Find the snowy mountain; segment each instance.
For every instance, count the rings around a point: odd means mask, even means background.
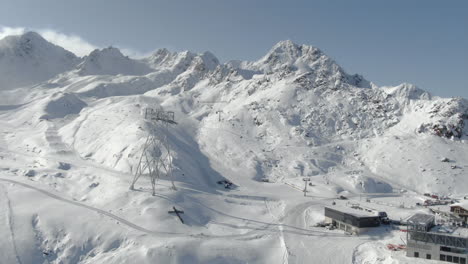
[[[287,72],[292,71],[301,74],[307,73],[308,79],[313,80],[312,86],[317,87],[326,83],[331,85],[336,88],[343,84],[347,84],[364,88],[370,88],[370,83],[358,75],[347,75],[339,65],[317,48],[305,45],[298,45],[289,40],[279,42],[262,58],[256,62],[250,63],[249,68],[255,69],[264,73]]]
[[[60,73],[65,72],[70,70],[78,64],[80,60],[72,53],[60,47],[48,42],[38,34],[34,32],[28,32],[20,36],[10,36],[6,37],[0,41],[0,77],[0,90],[9,89],[36,84],[47,80]]]
[[[386,210],[396,218],[403,218],[420,209],[414,207],[402,208],[400,204],[422,202],[426,192],[462,197],[467,191],[468,147],[468,100],[461,98],[438,98],[410,84],[393,87],[379,87],[357,74],[348,74],[331,58],[315,47],[281,41],[258,61],[232,61],[222,64],[212,53],[172,52],[162,48],[141,61],[126,57],[116,48],[97,49],[82,59],[46,41],[35,32],[0,40],[0,187],[2,212],[0,230],[9,235],[11,243],[0,244],[0,253],[13,263],[153,263],[266,263],[289,262],[306,263],[313,258],[319,263],[345,263],[353,259],[374,262],[368,252],[376,252],[397,263],[411,262],[403,255],[387,255],[379,251],[383,244],[368,236],[354,237],[312,226],[322,218],[323,207],[342,194],[357,203],[361,196],[383,199],[384,203],[368,205],[374,209]],[[157,196],[151,196],[149,179],[138,181],[135,192],[128,189],[136,169],[147,134],[167,135],[173,154],[172,165],[177,191],[170,189],[170,179],[162,178],[157,182]],[[147,107],[174,111],[177,124],[165,129],[144,119],[143,114]],[[166,212],[174,206],[184,210],[185,225]],[[382,235],[382,241],[400,241],[399,232]],[[304,178],[312,179],[307,196],[303,198]],[[227,189],[217,181],[229,180],[235,187]],[[326,245],[337,244],[342,248],[342,252],[334,252]]]
[[[116,75],[120,74],[125,75],[144,75],[150,72],[150,68],[141,62],[131,59],[123,55],[118,48],[109,47],[101,50],[96,50],[92,51],[89,55],[84,58],[82,63],[78,67],[78,73],[81,75]]]

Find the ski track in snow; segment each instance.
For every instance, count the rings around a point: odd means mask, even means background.
[[[58,133],[57,128],[55,124],[51,122],[48,123],[49,126],[45,132],[45,136],[50,148],[55,151],[54,152],[54,153],[62,155],[67,155],[74,154],[74,152],[71,148],[70,146],[63,142],[62,138]]]
[[[8,145],[6,140],[5,139],[5,135],[10,132],[5,130],[7,129],[4,128],[9,128],[9,124],[6,122],[0,121],[1,128],[2,126],[3,128],[1,132],[0,130],[0,150],[3,149],[6,151],[8,151]]]
[[[4,189],[3,190],[3,192],[0,190],[0,194],[1,192],[4,199],[1,200],[4,200],[6,204],[6,211],[4,212],[6,215],[6,219],[9,231],[9,235],[12,248],[16,261],[18,264],[22,264],[17,248],[16,243],[14,228],[14,221],[13,216],[10,199],[9,200],[7,187],[6,187],[2,184],[0,184],[1,188],[0,189]]]
[[[278,224],[279,236],[281,243],[284,248],[285,252],[284,251],[282,262],[283,260],[283,264],[288,264],[289,261],[288,260],[289,254],[287,246],[284,238],[283,227],[282,223],[272,212],[269,206],[268,207],[268,202],[265,198],[264,202],[267,209],[270,215],[275,222],[276,220]]]

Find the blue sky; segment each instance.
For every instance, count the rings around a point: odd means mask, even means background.
[[[100,47],[111,45],[125,48],[134,53],[147,53],[164,46],[172,50],[212,51],[222,62],[233,59],[255,60],[261,57],[278,41],[288,39],[300,44],[309,44],[320,48],[333,58],[350,73],[359,73],[379,85],[394,85],[404,82],[412,83],[434,94],[447,97],[456,96],[468,97],[468,1],[456,0],[447,1],[415,0],[410,1],[358,0],[287,1],[239,0],[234,1],[208,0],[126,1],[122,0],[104,1],[22,0],[8,1],[0,0],[0,25],[13,28],[19,27],[78,36],[93,46]]]

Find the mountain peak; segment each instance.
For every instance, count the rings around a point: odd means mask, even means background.
[[[205,65],[208,70],[213,70],[220,64],[219,61],[216,56],[212,53],[208,51],[203,52],[205,53],[200,54],[200,57],[202,61]]]
[[[408,83],[403,83],[399,85],[394,87],[387,87],[385,86],[381,88],[388,94],[407,100],[428,100],[432,98],[432,95],[428,92],[423,90],[412,84]]]
[[[101,56],[106,56],[121,57],[125,57],[118,48],[117,48],[110,46],[109,47],[101,49],[102,50],[97,49],[93,50],[89,55],[89,57],[93,57],[93,58]]]
[[[8,89],[25,86],[44,81],[58,74],[72,69],[80,60],[72,53],[63,48],[49,42],[43,38],[40,34],[31,31],[20,35],[16,35],[8,36],[0,40],[0,76],[8,76],[5,78],[0,78],[0,89]]]
[[[301,53],[300,46],[296,44],[290,40],[285,40],[279,42],[273,46],[267,54],[266,57],[267,60],[270,61],[279,56],[286,57],[290,59],[296,58],[301,55],[299,54]]]
[[[28,31],[21,35],[19,35],[20,37],[20,39],[28,41],[29,40],[34,41],[46,41],[41,35],[36,32],[32,31]]]
[[[297,44],[290,40],[283,40],[274,45],[270,50],[267,55],[270,54],[287,54],[293,57],[295,57],[308,54],[310,53],[315,54],[323,54],[320,49],[317,48],[309,45],[301,45]]]
[[[276,51],[281,49],[282,50],[294,50],[299,48],[301,46],[297,44],[290,40],[283,40],[281,41],[280,41],[273,46],[271,50],[273,51],[274,50]]]
[[[71,52],[67,51],[61,47],[49,42],[45,39],[39,34],[33,31],[29,31],[25,33],[20,35],[14,35],[8,36],[0,40],[0,52],[5,53],[11,53],[17,56],[38,55],[41,53],[46,53],[59,51],[67,54],[71,57],[76,57]]]
[[[285,40],[279,42],[273,46],[267,54],[261,59],[255,63],[257,67],[267,72],[275,72],[279,70],[284,67],[297,69],[307,67],[305,68],[309,68],[320,59],[332,60],[327,57],[317,48],[311,46],[303,45],[299,45],[295,43],[290,40]]]
[[[79,66],[79,75],[116,75],[120,74],[131,75],[144,75],[150,72],[152,70],[144,64],[139,61],[131,59],[127,56],[123,55],[119,49],[114,47],[108,47],[100,50],[96,49],[89,54]]]
[[[14,44],[18,44],[28,42],[38,43],[41,42],[47,42],[41,35],[37,33],[32,31],[28,31],[20,35],[11,35],[7,36],[0,40],[0,42],[5,43]]]

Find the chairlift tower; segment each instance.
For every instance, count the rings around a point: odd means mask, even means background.
[[[209,105],[222,104],[229,103],[226,101],[199,101],[198,99],[197,103]],[[218,122],[221,122],[222,118],[221,119],[221,114],[225,113],[222,111],[224,110],[218,110],[215,112],[218,116]]]
[[[155,188],[157,179],[161,178],[161,176],[166,176],[171,179],[172,187],[176,191],[172,173],[172,160],[173,160],[170,146],[168,140],[169,126],[177,124],[174,119],[174,112],[161,110],[157,109],[147,108],[145,110],[145,120],[151,123],[151,127],[142,150],[138,165],[135,172],[133,180],[130,187],[131,191],[135,189],[135,184],[141,176],[147,172],[152,186],[152,195],[155,196]],[[155,128],[159,125],[163,133],[157,133]]]

